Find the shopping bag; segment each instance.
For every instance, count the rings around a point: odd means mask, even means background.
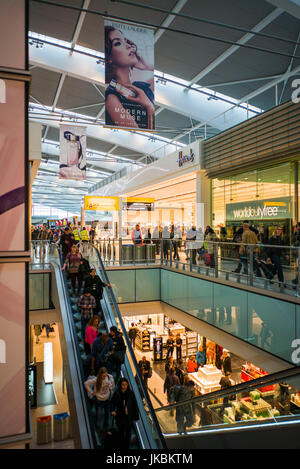
[[[202,257],[203,260],[206,266],[210,266],[211,264],[211,255],[208,253],[204,253]]]

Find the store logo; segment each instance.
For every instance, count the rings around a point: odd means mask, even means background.
[[[295,349],[291,356],[292,362],[297,365],[299,365],[300,363],[300,339],[296,339],[292,342],[291,346],[294,350],[295,347]]]
[[[278,215],[278,207],[274,206],[273,207],[265,206],[263,208],[259,207],[257,209],[250,206],[251,207],[245,207],[242,209],[235,210],[233,211],[235,220],[236,219],[244,219],[256,217],[260,218],[269,217],[277,217]]]
[[[4,80],[2,79],[0,79],[0,103],[6,103],[6,85]]]
[[[0,339],[0,364],[6,364],[6,344],[4,340]]]
[[[183,155],[183,152],[181,151],[179,152],[178,163],[179,167],[182,167],[184,163],[189,162],[193,162],[195,159],[195,155],[192,149],[190,149],[190,154],[188,155]]]
[[[292,102],[296,104],[300,103],[300,79],[295,79],[294,81],[293,79],[291,86],[292,88],[296,88],[293,92],[291,98]]]

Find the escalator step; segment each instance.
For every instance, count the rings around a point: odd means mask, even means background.
[[[77,331],[81,331],[81,322],[77,322],[75,326]]]
[[[81,323],[81,315],[80,313],[77,313],[73,314],[73,317],[74,321],[77,321],[75,322],[80,321]]]

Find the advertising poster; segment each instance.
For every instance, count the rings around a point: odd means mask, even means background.
[[[134,129],[155,130],[154,81],[154,30],[137,25],[120,22],[104,20],[105,32],[105,84],[106,88],[105,99],[105,125],[111,127],[118,127],[128,129]]]
[[[25,302],[25,278],[26,274],[25,263],[0,263],[0,294],[1,298],[0,319],[0,407],[1,411],[0,426],[0,437],[20,434],[25,432],[25,411],[26,407],[25,400],[25,311],[26,307]]]
[[[24,82],[14,80],[0,79],[0,167],[1,175],[0,198],[0,252],[25,251],[25,104],[25,86]]]
[[[115,197],[95,196],[85,196],[84,203],[84,209],[86,210],[99,211],[118,211],[119,209],[119,197]]]
[[[123,210],[132,211],[153,211],[154,209],[154,199],[152,198],[144,198],[132,197],[128,197],[123,200]]]
[[[66,125],[60,125],[60,161],[59,178],[64,179],[86,180],[86,127]]]

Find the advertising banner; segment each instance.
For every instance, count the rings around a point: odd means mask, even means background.
[[[0,263],[0,294],[1,298],[0,319],[0,407],[1,411],[0,426],[0,438],[9,435],[16,435],[25,432],[26,411],[25,398],[25,311],[26,307],[25,302],[25,278],[26,274],[25,263]]]
[[[105,99],[105,124],[110,127],[118,127],[128,129],[134,129],[155,130],[154,83],[154,30],[137,25],[120,22],[104,20],[105,32],[105,84],[106,88]]]
[[[25,143],[25,83],[21,81],[0,79],[0,166],[1,176],[0,199],[0,251],[25,251]]]
[[[85,196],[85,210],[102,211],[118,211],[119,209],[119,197],[115,197],[93,196]]]
[[[66,125],[60,125],[60,163],[59,178],[65,179],[86,180],[86,127]]]
[[[271,220],[292,218],[292,202],[290,197],[282,197],[279,198],[250,201],[230,204],[226,204],[226,222],[231,221],[236,221],[241,222],[245,220]]]
[[[154,208],[154,198],[144,198],[132,197],[128,197],[124,199],[123,200],[123,210],[132,211],[152,211]]]

